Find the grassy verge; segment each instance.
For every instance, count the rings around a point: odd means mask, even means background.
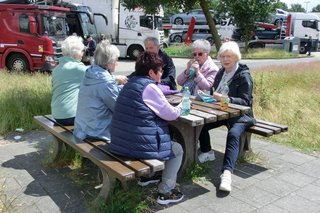
[[[272,59],[278,59],[295,58],[299,56],[300,55],[296,54],[279,49],[263,48],[259,48],[255,49],[251,49],[246,53],[242,53],[242,58],[249,59],[261,59],[265,58]],[[165,52],[172,57],[176,57],[191,58],[192,50],[191,46],[187,46],[183,44],[176,44],[178,45],[173,45],[165,49]],[[210,54],[213,58],[216,58],[217,53],[215,49],[213,49]]]
[[[37,73],[33,74],[10,74],[4,71],[0,71],[0,83],[1,87],[0,94],[0,134],[2,135],[21,127],[27,130],[35,129],[36,125],[32,120],[33,115],[48,114],[52,111],[50,110],[51,92],[51,77],[47,75]]]
[[[320,135],[317,133],[320,128],[320,122],[317,111],[320,101],[320,86],[319,84],[320,74],[319,70],[320,62],[313,62],[296,65],[295,64],[283,66],[271,66],[267,68],[256,69],[252,71],[255,83],[254,92],[254,113],[258,118],[288,125],[290,130],[286,133],[275,136],[269,139],[271,140],[280,143],[289,145],[298,149],[310,152],[315,152],[320,153]]]

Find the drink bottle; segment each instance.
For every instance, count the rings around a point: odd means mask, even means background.
[[[190,91],[188,87],[186,87],[188,86],[184,87],[182,95],[182,104],[181,115],[188,115],[190,112]]]
[[[189,78],[192,78],[195,74],[196,69],[194,67],[190,67],[189,70]]]
[[[221,110],[226,110],[228,109],[228,105],[230,100],[228,96],[229,90],[228,83],[226,82],[224,82],[224,84],[221,90],[222,97],[221,98]]]

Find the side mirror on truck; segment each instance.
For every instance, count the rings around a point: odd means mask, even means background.
[[[29,21],[29,25],[30,33],[35,34],[37,34],[37,24],[35,19],[36,18],[32,16],[28,16]]]

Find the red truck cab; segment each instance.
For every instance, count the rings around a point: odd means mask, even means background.
[[[33,71],[35,70],[50,71],[58,64],[58,58],[62,56],[61,48],[59,43],[67,37],[66,13],[71,9],[55,6],[23,4],[0,4],[0,69],[6,68],[12,71]]]

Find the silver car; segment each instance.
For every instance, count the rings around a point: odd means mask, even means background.
[[[192,42],[199,39],[204,39],[208,41],[212,45],[214,44],[214,40],[212,36],[211,31],[208,29],[194,29],[192,36]],[[187,35],[187,31],[183,31],[181,32],[177,32],[170,34],[169,38],[170,42],[175,42],[180,43],[184,41]],[[220,33],[219,36],[221,36]]]
[[[170,23],[173,24],[178,25],[182,25],[189,24],[191,20],[192,17],[194,17],[196,22],[196,24],[207,24],[207,21],[202,9],[196,9],[186,13],[182,13],[176,14],[170,17]],[[213,10],[209,10],[213,18],[214,16],[214,12]]]

